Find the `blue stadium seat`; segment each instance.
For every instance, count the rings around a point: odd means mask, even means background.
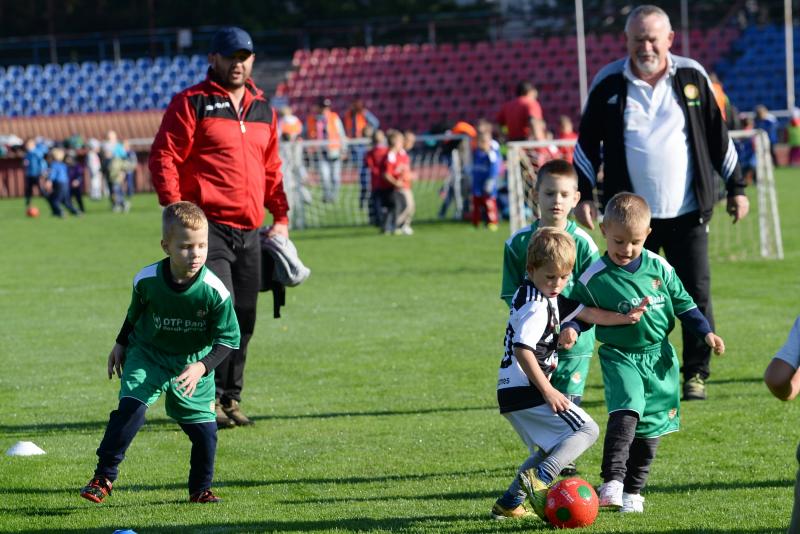
[[[80,64],[73,62],[69,62],[62,65],[61,71],[69,75],[72,75],[80,70]]]
[[[22,66],[16,65],[12,65],[6,68],[6,73],[7,77],[13,80],[23,75],[25,70]]]
[[[98,69],[98,64],[93,61],[86,61],[81,64],[79,71],[88,75],[93,75]]]

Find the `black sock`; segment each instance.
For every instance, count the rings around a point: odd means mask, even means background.
[[[147,405],[137,399],[129,397],[125,397],[119,400],[118,409],[110,413],[109,420],[104,436],[97,450],[97,454],[99,459],[95,473],[95,477],[104,477],[113,482],[118,476],[118,466],[124,458],[127,449],[138,431],[144,423]]]
[[[660,438],[635,438],[630,448],[630,454],[627,463],[627,469],[624,481],[624,491],[627,493],[640,493],[644,486],[649,475],[651,464],[655,457],[657,448],[660,442]]]
[[[217,441],[217,426],[216,421],[205,423],[197,423],[191,424],[181,423],[180,426],[190,439],[192,443],[189,479],[188,485],[190,495],[197,493],[210,488],[213,480],[214,464]]]
[[[638,420],[638,413],[628,410],[621,410],[610,413],[604,442],[603,455],[601,469],[601,476],[605,483],[613,480],[624,481],[631,445],[634,440],[636,427]]]

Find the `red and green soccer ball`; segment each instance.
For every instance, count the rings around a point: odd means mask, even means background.
[[[578,477],[574,477],[560,480],[548,491],[545,513],[549,522],[557,528],[577,528],[591,525],[595,520],[598,513],[599,504],[597,495],[593,487],[586,481]]]

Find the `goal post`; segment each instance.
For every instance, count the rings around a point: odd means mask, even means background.
[[[783,259],[783,251],[774,175],[768,136],[763,130],[739,130],[730,132],[731,137],[736,143],[753,142],[755,157],[755,180],[746,189],[750,202],[750,214],[736,224],[731,223],[730,217],[726,212],[725,189],[721,178],[719,182],[720,196],[710,223],[709,256],[720,260]],[[575,140],[553,140],[549,141],[523,141],[507,143],[509,211],[511,234],[532,223],[537,215],[532,193],[535,186],[538,169],[536,151],[554,146],[574,146]]]
[[[290,223],[293,229],[359,226],[371,225],[375,220],[377,207],[371,203],[370,172],[363,164],[365,154],[372,148],[369,139],[348,139],[339,159],[331,159],[326,152],[327,141],[301,141],[280,143],[284,186],[289,204]],[[469,140],[465,135],[416,135],[413,147],[408,151],[411,161],[411,169],[415,177],[411,184],[416,207],[414,222],[429,222],[444,218],[461,218],[469,195],[470,182],[466,173],[471,155]]]

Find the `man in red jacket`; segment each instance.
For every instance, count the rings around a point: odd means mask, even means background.
[[[220,428],[253,424],[241,411],[240,404],[247,347],[255,326],[257,298],[260,286],[261,255],[258,231],[263,222],[265,206],[274,218],[268,234],[288,236],[288,204],[283,187],[277,137],[277,117],[269,102],[250,78],[255,58],[251,36],[241,28],[227,27],[214,34],[208,59],[210,66],[206,80],[175,95],[166,111],[152,147],[149,163],[153,184],[162,206],[181,200],[192,201],[202,208],[209,221],[209,248],[207,265],[222,281],[232,296],[241,334],[241,345],[216,370],[216,418]]]

